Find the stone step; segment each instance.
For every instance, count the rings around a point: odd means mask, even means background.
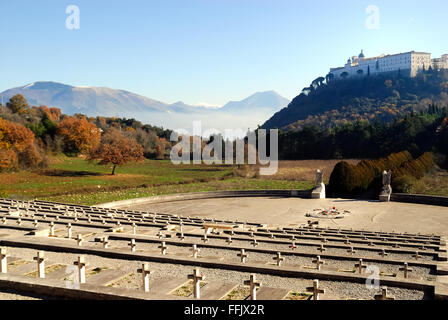
[[[226,297],[228,293],[232,291],[236,286],[237,288],[237,284],[218,282],[220,281],[213,281],[215,282],[208,283],[202,288],[200,293],[201,295],[201,300],[220,300]]]

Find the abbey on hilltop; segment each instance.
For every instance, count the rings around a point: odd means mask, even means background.
[[[383,73],[394,72],[399,72],[404,76],[414,77],[422,70],[426,70],[430,68],[437,69],[448,69],[448,54],[443,55],[441,58],[431,59],[431,53],[419,52],[414,51],[390,55],[383,55],[375,57],[366,58],[362,50],[359,56],[350,57],[344,67],[335,68],[331,68],[329,75],[334,80],[354,77],[358,77]]]

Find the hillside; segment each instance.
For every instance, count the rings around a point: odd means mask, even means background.
[[[267,129],[278,128],[289,130],[300,130],[307,126],[315,125],[321,128],[335,127],[349,122],[364,121],[386,123],[403,116],[414,111],[422,111],[435,104],[441,107],[448,106],[448,70],[434,71],[429,69],[415,78],[405,78],[397,74],[386,75],[350,80],[326,82],[324,78],[317,79],[288,105],[289,106],[276,113],[262,126]]]

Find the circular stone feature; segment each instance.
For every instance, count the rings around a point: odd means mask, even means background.
[[[338,210],[335,206],[330,209],[314,209],[312,213],[308,213],[304,216],[309,217],[324,219],[341,219],[345,217],[346,215],[350,213],[350,211],[346,210],[342,211]]]

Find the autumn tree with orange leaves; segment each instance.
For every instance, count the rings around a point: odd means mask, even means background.
[[[19,124],[4,120],[0,118],[0,171],[4,171],[13,170],[20,166],[21,168],[26,169],[35,167],[41,163],[43,159],[35,144],[35,138],[33,132],[27,128]]]
[[[84,118],[66,117],[58,124],[57,132],[64,139],[64,152],[71,154],[87,154],[98,147],[101,137],[101,130],[95,126],[95,125]]]
[[[145,159],[143,155],[143,148],[135,139],[124,136],[119,129],[111,128],[102,136],[101,143],[98,148],[92,150],[88,157],[88,161],[99,160],[98,164],[103,165],[112,165],[113,167],[111,175],[115,175],[115,171],[117,166],[123,165],[129,162],[137,162],[142,161]]]

